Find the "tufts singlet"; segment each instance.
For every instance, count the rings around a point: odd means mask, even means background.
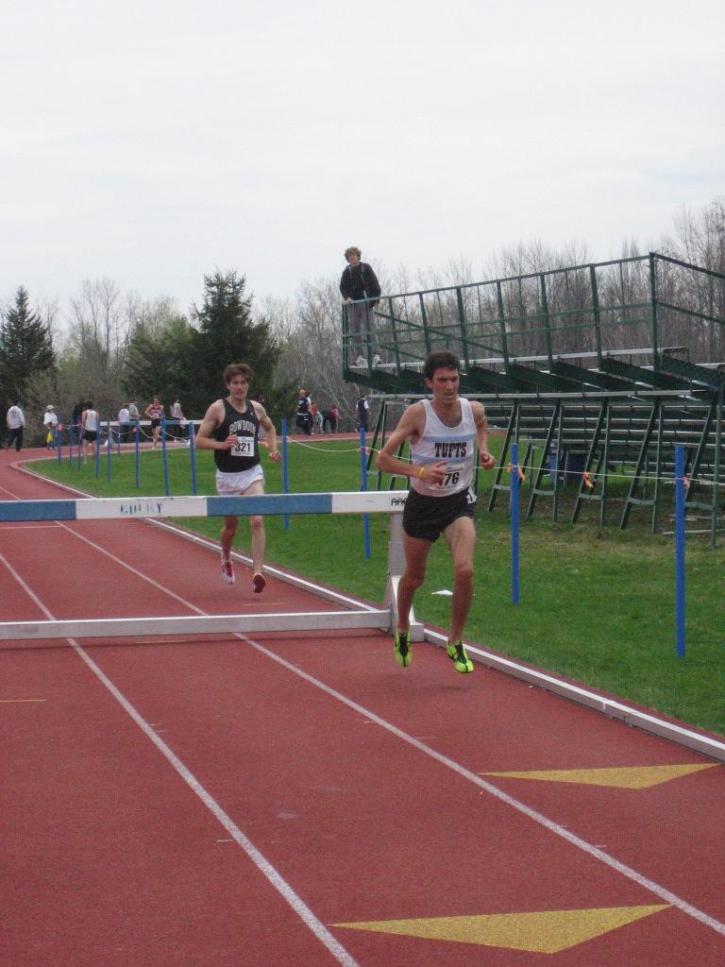
[[[473,481],[474,454],[477,432],[471,404],[467,399],[459,397],[461,408],[461,420],[456,427],[447,426],[437,417],[428,398],[421,401],[425,411],[425,424],[421,436],[411,447],[412,465],[416,467],[443,461],[447,464],[445,477],[441,484],[433,485],[415,477],[411,478],[410,487],[423,496],[444,497],[468,489]]]
[[[259,454],[259,422],[252,402],[246,401],[246,412],[240,413],[224,398],[224,420],[212,435],[215,440],[224,441],[230,434],[238,436],[238,443],[229,450],[214,450],[214,458],[218,470],[224,473],[239,473],[250,469],[261,462]]]

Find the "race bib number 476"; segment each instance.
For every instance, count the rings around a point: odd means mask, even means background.
[[[233,456],[240,457],[255,457],[255,439],[252,437],[244,437],[238,436],[236,444],[232,448],[231,452]]]

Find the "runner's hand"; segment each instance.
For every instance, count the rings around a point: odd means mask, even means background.
[[[441,484],[446,476],[447,468],[447,463],[444,461],[431,464],[427,464],[422,467],[423,471],[423,475],[419,479],[424,479],[427,484],[432,485]]]

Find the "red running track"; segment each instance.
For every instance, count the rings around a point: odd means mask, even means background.
[[[395,666],[389,637],[372,633],[319,636],[308,634],[259,637],[0,643],[1,831],[3,850],[0,962],[15,965],[221,965],[313,967],[330,964],[412,967],[468,965],[670,965],[718,967],[725,961],[723,768],[700,756],[490,670],[458,676],[441,650],[417,644],[410,669]],[[328,610],[328,602],[272,578],[263,596],[252,596],[243,566],[233,589],[220,583],[216,555],[146,522],[0,524],[0,620],[214,613],[242,610]],[[59,496],[56,487],[13,469],[14,455],[1,452],[0,499]],[[593,769],[619,769],[624,780],[651,777],[656,766],[663,781],[640,788],[588,784]],[[543,770],[567,771],[565,776],[530,778]]]

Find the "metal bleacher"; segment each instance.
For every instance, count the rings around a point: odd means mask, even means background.
[[[515,441],[529,480],[526,513],[530,517],[544,498],[549,500],[554,520],[560,516],[560,497],[567,484],[577,484],[578,492],[567,508],[575,522],[589,502],[596,504],[600,523],[605,523],[613,485],[621,504],[620,527],[626,527],[633,509],[649,508],[653,532],[658,529],[663,490],[674,474],[674,445],[683,444],[687,450],[688,510],[705,512],[714,541],[722,506],[722,427],[725,367],[725,275],[652,252],[646,256],[571,267],[484,282],[382,297],[367,313],[362,356],[354,359],[346,309],[342,309],[344,378],[375,391],[382,399],[374,447],[384,438],[396,407],[425,393],[421,372],[426,355],[434,349],[450,349],[462,360],[461,392],[485,402],[490,424],[505,431],[502,459],[487,503],[492,510],[501,491],[508,491],[506,468]]]

